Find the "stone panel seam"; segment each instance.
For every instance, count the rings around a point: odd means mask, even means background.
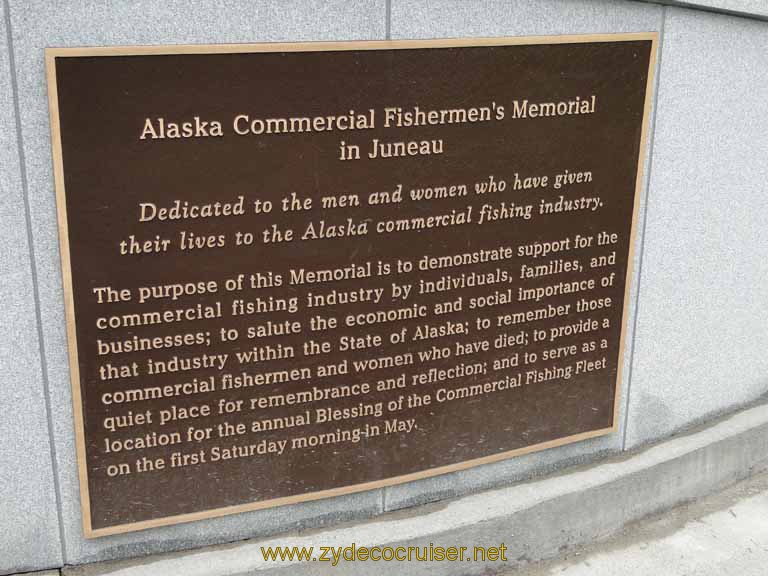
[[[63,523],[63,512],[61,502],[61,492],[52,418],[51,399],[45,346],[42,323],[38,276],[36,264],[34,237],[29,196],[29,189],[23,140],[17,72],[13,40],[12,25],[9,0],[3,0],[5,24],[8,46],[8,53],[17,142],[24,207],[26,228],[32,280],[32,285],[41,368],[41,374],[45,403],[46,418],[48,427],[50,454],[55,495],[60,542],[60,557],[66,565],[66,556],[65,533]]]
[[[647,224],[651,206],[651,186],[655,145],[656,120],[658,115],[660,87],[662,79],[662,67],[665,27],[667,12],[667,6],[660,6],[662,11],[655,76],[655,82],[653,98],[653,115],[650,121],[648,149],[647,153],[648,161],[647,172],[646,176],[645,205],[639,249],[637,272],[637,288],[635,298],[635,311],[631,330],[629,358],[627,374],[627,380],[624,407],[625,420],[622,441],[622,452],[627,450],[627,439],[630,422],[630,414],[631,388],[634,365],[635,339],[637,332],[638,319],[640,315],[640,297],[642,290],[642,276]]]
[[[385,6],[386,10],[385,15],[385,37],[387,40],[391,40],[391,26],[392,4],[392,0],[385,0]]]
[[[392,16],[392,0],[385,0],[385,40],[392,40],[391,30]],[[379,504],[379,513],[381,514],[387,511],[386,503],[388,487],[381,488],[381,494]]]

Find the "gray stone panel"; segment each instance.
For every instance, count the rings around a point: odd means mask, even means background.
[[[551,2],[547,0],[520,1],[516,2],[476,0],[458,3],[447,0],[392,0],[391,38],[522,36],[660,31],[663,9],[657,6],[625,2],[594,1]],[[649,151],[645,160],[633,264],[633,270],[627,314],[627,338],[623,364],[619,418],[620,430],[615,434],[458,472],[385,489],[385,509],[394,510],[533,478],[566,466],[584,463],[623,449],[626,398],[631,376],[632,338],[634,324],[638,273],[642,255],[644,214]],[[654,108],[653,103],[649,118],[653,120]]]
[[[235,43],[285,41],[382,39],[385,35],[385,0],[346,1],[342,0],[295,0],[280,2],[241,0],[208,0],[191,3],[184,0],[161,1],[35,0],[11,0],[11,15],[21,106],[21,118],[29,183],[32,223],[34,227],[43,330],[52,398],[54,434],[58,457],[67,563],[75,563],[193,547],[310,526],[353,517],[364,517],[380,510],[382,495],[375,491],[357,495],[118,536],[87,540],[82,537],[78,479],[76,467],[63,299],[59,259],[44,60],[44,47],[198,43]]]
[[[695,0],[687,4],[696,6],[747,15],[754,15],[764,17],[768,17],[768,4],[763,0]]]
[[[22,183],[4,9],[0,4],[0,21],[3,27],[0,33],[0,304],[3,308],[0,325],[0,491],[0,574],[60,566],[61,560],[61,546],[41,360],[23,187]]]
[[[768,147],[768,26],[763,22],[679,8],[667,8],[645,237],[627,436],[629,447],[652,440],[704,418],[755,399],[768,390],[768,298],[768,246],[766,190]]]
[[[605,0],[571,0],[564,2],[549,0],[467,0],[460,2],[449,0],[392,0],[391,32],[393,39],[404,38],[511,36],[580,34],[659,31],[662,7],[639,3]]]
[[[755,17],[764,18],[768,17],[768,3],[763,0],[661,0],[661,3],[676,6],[681,6],[705,10],[717,11]],[[642,0],[645,1],[659,3],[659,0]]]

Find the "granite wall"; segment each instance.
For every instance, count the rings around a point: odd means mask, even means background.
[[[522,479],[638,446],[752,401],[768,391],[768,308],[765,288],[768,284],[768,206],[763,199],[768,173],[768,24],[765,3],[753,0],[707,0],[683,7],[668,3],[592,0],[393,0],[189,1],[5,0],[0,6],[4,28],[0,35],[0,314],[0,435],[0,574],[185,548],[354,519]],[[461,472],[376,491],[131,534],[86,540],[82,536],[53,181],[43,49],[55,46],[385,39],[630,32],[659,31],[660,48],[637,241],[619,433],[609,436]]]

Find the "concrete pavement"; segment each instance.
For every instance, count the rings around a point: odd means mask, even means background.
[[[768,473],[763,473],[740,483],[724,491],[653,517],[629,525],[619,534],[604,542],[567,552],[563,558],[530,566],[526,568],[502,572],[505,576],[646,576],[650,575],[679,576],[762,576],[768,575]]]

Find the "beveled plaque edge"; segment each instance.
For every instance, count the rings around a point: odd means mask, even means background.
[[[628,322],[627,314],[634,270],[634,256],[648,138],[650,111],[654,86],[659,35],[657,31],[632,33],[470,38],[449,38],[431,39],[232,44],[104,46],[92,47],[45,47],[45,58],[54,178],[70,373],[83,533],[87,539],[195,521],[377,489],[462,470],[614,433],[619,429],[617,414],[620,407],[624,359]],[[638,156],[633,212],[630,234],[616,380],[614,391],[613,421],[611,426],[491,455],[384,479],[309,493],[94,529],[92,525],[81,390],[67,213],[56,72],[56,58],[83,57],[301,52],[414,49],[623,42],[647,41],[651,42]]]

